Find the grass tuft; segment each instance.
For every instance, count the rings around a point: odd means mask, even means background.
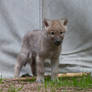
[[[48,86],[51,87],[59,88],[62,87],[73,87],[86,88],[92,88],[92,76],[88,75],[88,76],[79,77],[75,77],[69,78],[70,77],[64,78],[58,78],[57,80],[53,81],[50,80],[50,78],[46,78],[45,81],[45,85],[44,83],[46,89]]]
[[[15,86],[11,86],[8,88],[8,92],[18,92],[22,90],[23,86],[19,88],[13,87]]]
[[[4,83],[3,82],[3,79],[1,74],[0,79],[0,84]]]

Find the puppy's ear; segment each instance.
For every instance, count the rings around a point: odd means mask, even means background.
[[[51,23],[52,22],[48,19],[45,19],[44,17],[43,23],[45,27],[49,27]]]
[[[68,22],[68,19],[61,19],[60,22],[65,26],[67,26]]]

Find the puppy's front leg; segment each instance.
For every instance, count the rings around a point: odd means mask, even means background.
[[[59,67],[58,69],[59,66],[59,58],[53,58],[51,61],[51,79],[54,80],[58,77],[56,75],[58,72]]]
[[[42,60],[45,60],[41,57],[37,56],[36,60],[37,62],[37,77],[36,81],[39,82],[44,82],[44,61]]]

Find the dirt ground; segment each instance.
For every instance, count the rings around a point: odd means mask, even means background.
[[[52,89],[48,87],[49,88],[45,88],[43,84],[39,84],[35,82],[29,83],[31,82],[19,81],[14,81],[6,80],[8,81],[4,81],[1,85],[0,83],[0,90],[1,88],[0,92],[92,92],[92,89],[82,89],[75,87],[62,87],[58,89],[55,89],[55,86],[53,90],[53,87]],[[18,91],[14,91],[15,88],[16,90],[20,88],[22,90]]]

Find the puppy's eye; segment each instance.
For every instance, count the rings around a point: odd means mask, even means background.
[[[56,33],[52,32],[50,33],[53,35]]]
[[[60,32],[61,35],[63,32]]]

